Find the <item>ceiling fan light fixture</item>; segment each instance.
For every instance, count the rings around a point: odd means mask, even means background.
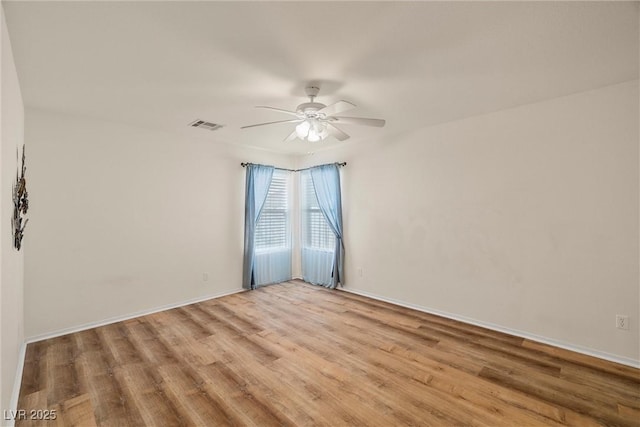
[[[321,139],[319,134],[312,130],[308,133],[307,140],[310,142],[316,142],[320,140]]]
[[[315,142],[323,140],[329,136],[329,133],[327,129],[327,123],[322,122],[315,118],[308,118],[296,126],[296,134],[298,138],[302,140],[306,140],[310,142]]]
[[[321,141],[322,140],[326,139],[329,135],[329,133],[327,129],[327,123],[323,122],[318,122],[318,127],[316,128],[316,132]]]
[[[298,138],[303,140],[306,139],[309,133],[311,126],[311,125],[308,120],[304,120],[304,121],[297,125],[296,128],[296,133],[298,137]]]

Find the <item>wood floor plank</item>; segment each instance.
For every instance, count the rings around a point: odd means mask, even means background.
[[[109,366],[108,357],[110,353],[104,350],[99,351],[91,351],[80,354],[76,363],[81,390],[89,395],[93,406],[96,423],[100,426],[141,425],[142,420],[136,408],[132,407],[131,402],[126,402],[125,393],[131,393],[128,388],[123,389],[117,380],[113,368]]]
[[[97,424],[95,419],[93,406],[89,394],[83,394],[65,401],[58,405],[58,410],[57,415],[58,425],[73,427],[95,427]]]
[[[75,343],[68,335],[53,342],[47,349],[46,355],[47,361],[47,383],[51,385],[48,388],[48,401],[49,405],[53,405],[75,397],[79,395],[79,385],[75,367],[76,354]]]
[[[522,343],[524,348],[539,350],[541,352],[560,358],[565,361],[570,361],[584,367],[592,368],[628,379],[636,384],[640,378],[640,374],[638,369],[586,355],[574,352],[568,350],[529,340],[526,340]]]
[[[220,399],[217,395],[211,396],[203,388],[204,381],[196,374],[182,366],[175,364],[161,366],[159,370],[163,380],[162,387],[167,397],[179,407],[181,412],[189,420],[189,424],[201,426],[206,425],[227,426],[242,425],[238,416],[224,399]]]
[[[598,406],[600,402],[590,402],[586,399],[582,397],[546,386],[543,384],[530,382],[527,377],[522,377],[497,371],[490,368],[485,368],[480,373],[480,377],[493,381],[507,387],[515,389],[542,400],[555,403],[592,418],[597,422],[606,425],[631,426],[636,425],[638,423],[626,419],[618,415],[617,410],[613,410],[609,405],[602,406]]]
[[[27,345],[18,408],[28,410],[56,410],[57,420],[17,420],[16,426],[248,426],[388,426],[392,425],[441,426],[640,426],[640,370],[357,295],[293,281],[194,304]]]
[[[140,321],[135,323],[131,323],[126,326],[130,332],[130,338],[131,342],[145,362],[154,365],[170,364],[179,363],[178,359],[174,353],[163,341],[159,339],[157,331],[153,328],[149,322],[144,322]]]
[[[214,395],[228,402],[231,407],[240,415],[244,425],[265,426],[286,426],[291,427],[296,424],[272,404],[271,398],[264,393],[253,394],[248,388],[248,384],[241,374],[237,374],[225,364],[213,363],[200,369],[199,373],[206,379],[203,387],[209,395]]]
[[[45,410],[49,410],[49,407],[47,403],[47,390],[43,389],[29,394],[25,394],[21,396],[19,401],[20,403],[19,409],[25,411],[25,414],[31,414],[31,411]],[[37,420],[27,416],[18,418],[17,422],[22,426],[29,427],[33,427],[41,425],[44,421]]]
[[[22,397],[46,388],[46,384],[44,384],[43,379],[46,372],[41,369],[41,365],[48,346],[48,341],[40,341],[29,344],[29,348],[25,355],[25,359],[20,393]]]
[[[227,340],[221,340],[220,344],[230,349],[235,348],[234,359],[228,366],[236,375],[243,377],[247,384],[246,388],[254,395],[262,395],[267,396],[272,405],[297,425],[309,425],[316,424],[327,425],[319,413],[306,404],[308,400],[302,391],[294,387],[274,372],[271,366],[260,363],[256,363],[252,353],[241,347],[236,347],[232,339]]]
[[[362,391],[362,382],[358,381],[355,387],[355,375],[339,379],[335,374],[320,366],[304,367],[292,362],[285,357],[273,363],[280,365],[281,372],[285,375],[300,378],[304,381],[315,384],[321,389],[331,393],[332,401],[331,410],[336,412],[340,420],[339,425],[377,425],[386,426],[395,424],[398,420],[389,414],[390,410],[380,410],[379,402],[369,390]],[[369,417],[373,410],[378,414],[375,420]]]
[[[133,412],[135,417],[140,416],[140,425],[155,426],[171,425],[176,426],[189,425],[187,414],[177,403],[169,398],[163,388],[161,380],[156,379],[152,368],[140,363],[119,367],[114,374],[122,388],[124,392],[120,397],[122,407],[128,406],[127,413]]]
[[[216,356],[207,350],[200,340],[193,339],[190,335],[185,325],[178,322],[180,321],[171,314],[159,313],[155,313],[149,320],[150,325],[157,333],[157,338],[162,346],[169,349],[173,352],[174,356],[188,363],[196,365],[207,364],[217,361]]]
[[[631,407],[626,406],[622,404],[618,404],[618,414],[626,418],[631,419],[640,420],[640,410],[639,408]]]

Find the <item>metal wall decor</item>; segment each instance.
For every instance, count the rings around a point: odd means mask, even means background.
[[[12,226],[14,241],[14,247],[18,250],[20,250],[25,228],[28,220],[25,216],[28,209],[28,193],[26,189],[26,183],[25,174],[26,170],[25,159],[25,147],[23,144],[23,149],[21,167],[16,176],[16,182],[13,187],[13,198],[14,208],[12,220]],[[18,157],[18,149],[16,152],[16,157]]]

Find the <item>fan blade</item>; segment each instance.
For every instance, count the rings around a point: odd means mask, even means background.
[[[362,125],[379,127],[383,127],[386,123],[385,120],[379,119],[365,118],[353,117],[333,116],[329,118],[333,123],[335,118],[335,123],[341,124],[356,125]]]
[[[318,113],[322,113],[328,116],[350,110],[357,106],[347,101],[342,100],[335,103],[329,105],[319,110],[318,109]]]
[[[265,106],[256,106],[256,108],[261,108],[276,111],[292,115],[298,117],[298,113],[293,111],[286,110],[273,107]]]
[[[301,119],[293,119],[289,120],[286,120],[270,122],[244,126],[240,128],[243,129],[260,126],[275,124],[284,123],[295,123],[300,122],[303,120]]]
[[[294,130],[294,131],[289,134],[284,140],[284,142],[290,142],[296,139],[297,137],[297,133],[295,129]]]
[[[343,131],[332,124],[328,124],[327,129],[330,135],[339,140],[339,141],[343,141],[349,138],[350,136]]]

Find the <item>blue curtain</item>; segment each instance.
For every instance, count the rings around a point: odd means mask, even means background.
[[[245,209],[244,246],[243,271],[243,281],[242,285],[244,289],[255,289],[254,268],[255,253],[254,242],[255,228],[266,199],[274,171],[274,167],[260,165],[248,164],[246,171]]]
[[[292,279],[292,255],[291,246],[263,251],[257,250],[255,255],[253,273],[254,271],[254,287],[258,287],[266,285],[284,282],[288,281]]]
[[[302,276],[304,281],[316,285],[321,285],[327,287],[333,286],[333,274],[332,274],[335,257],[335,243],[330,250],[303,246],[301,250],[301,258]]]
[[[336,238],[335,248],[332,266],[332,276],[329,287],[336,288],[338,284],[344,285],[344,277],[343,273],[344,259],[343,228],[342,217],[341,194],[339,171],[338,164],[330,164],[314,167],[310,169],[311,176],[319,207],[328,223]]]

